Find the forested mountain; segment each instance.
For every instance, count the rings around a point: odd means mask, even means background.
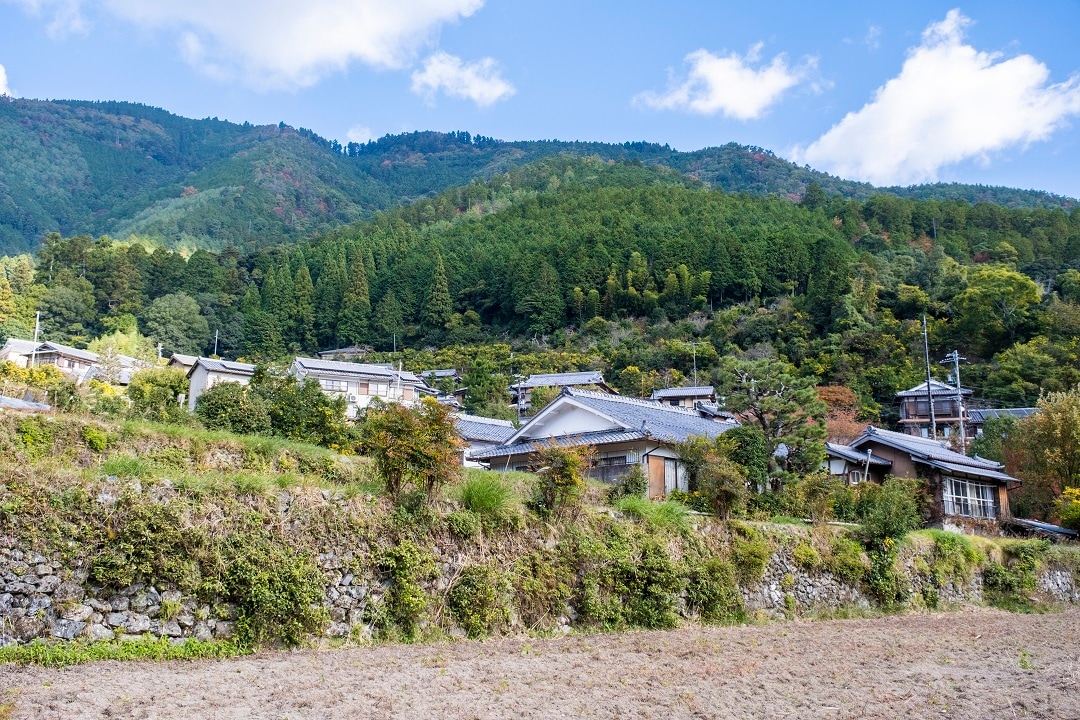
[[[1009,208],[989,203],[902,199],[885,193],[854,201],[810,185],[799,204],[784,197],[724,193],[662,166],[559,155],[497,174],[295,244],[182,254],[141,242],[50,235],[36,255],[0,259],[0,333],[27,337],[39,310],[46,339],[134,354],[160,342],[164,352],[209,353],[215,346],[223,356],[273,360],[354,343],[403,352],[411,370],[451,365],[471,372],[470,392],[504,393],[510,373],[601,368],[610,382],[633,394],[681,382],[698,369],[701,383],[716,381],[721,356],[776,357],[821,383],[846,386],[857,392],[862,420],[887,416],[894,392],[923,380],[921,315],[928,315],[932,356],[958,349],[968,360],[963,383],[999,407],[1031,405],[1042,391],[1069,388],[1080,382],[1080,209]]]
[[[169,247],[220,249],[231,246],[246,250],[309,238],[342,223],[372,218],[378,210],[395,207],[556,155],[590,156],[671,168],[719,190],[799,199],[810,182],[819,184],[826,194],[864,200],[879,192],[870,185],[846,181],[788,163],[765,150],[731,145],[686,153],[651,143],[507,142],[468,134],[424,132],[385,137],[376,142],[343,145],[285,125],[263,126],[240,125],[215,119],[191,120],[154,108],[130,103],[26,100],[0,96],[0,253],[34,251],[47,233],[151,237]],[[1039,192],[963,185],[887,189],[897,196],[995,202],[1010,207],[1073,207],[1076,201]]]

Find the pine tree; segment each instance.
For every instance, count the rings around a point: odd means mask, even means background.
[[[355,345],[365,341],[368,335],[371,312],[371,307],[369,289],[364,263],[356,259],[353,265],[348,287],[344,294],[338,319],[337,335],[340,345]]]

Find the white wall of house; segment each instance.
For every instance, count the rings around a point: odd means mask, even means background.
[[[249,385],[251,377],[239,374],[217,372],[208,370],[205,366],[199,364],[194,367],[189,377],[189,384],[187,402],[188,412],[194,412],[196,401],[202,393],[218,384],[226,382],[232,382],[244,385]]]
[[[529,437],[547,437],[567,435],[576,435],[588,432],[623,429],[621,425],[601,417],[592,411],[575,405],[569,401],[554,409],[551,413],[543,417],[541,422],[533,424],[534,434]]]

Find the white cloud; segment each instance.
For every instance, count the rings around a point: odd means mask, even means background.
[[[511,96],[516,92],[514,86],[501,77],[497,63],[491,57],[468,63],[455,56],[440,51],[428,57],[423,64],[423,68],[412,73],[412,91],[432,99],[439,90],[449,96],[470,100],[480,107],[485,107]]]
[[[35,16],[45,16],[49,18],[46,28],[47,34],[54,39],[60,39],[72,34],[87,34],[91,28],[91,24],[82,11],[83,0],[8,0],[23,7],[26,11]]]
[[[355,125],[346,132],[346,139],[350,142],[364,144],[373,139],[374,139],[374,134],[370,128],[360,125]]]
[[[0,64],[0,96],[5,95],[11,95],[10,87],[8,87],[6,70],[4,66]]]
[[[942,22],[931,24],[923,33],[921,44],[909,51],[900,74],[880,87],[871,101],[859,110],[850,113],[806,149],[796,148],[792,153],[795,159],[846,177],[881,185],[906,184],[933,181],[942,167],[973,158],[987,163],[991,152],[1045,139],[1080,111],[1080,73],[1059,84],[1048,84],[1049,69],[1029,54],[1002,60],[1000,53],[981,52],[964,43],[964,28],[972,22],[957,10],[950,10]]]
[[[307,0],[301,3],[294,0],[113,0],[15,0],[35,13],[50,12],[55,24],[63,18],[72,27],[89,27],[83,12],[93,6],[145,29],[174,34],[182,57],[198,69],[215,77],[238,77],[259,88],[297,88],[313,85],[323,76],[357,62],[379,68],[400,69],[413,63],[418,49],[428,42],[441,25],[473,15],[485,0]]]
[[[744,57],[734,53],[719,57],[702,48],[686,56],[685,60],[690,66],[688,76],[683,80],[673,82],[665,93],[643,92],[635,97],[636,102],[652,108],[664,110],[684,110],[706,115],[721,113],[725,116],[745,121],[762,117],[781,97],[785,91],[802,81],[816,65],[816,59],[808,58],[801,67],[790,67],[782,54],[775,57],[766,65],[757,65],[763,45],[759,43],[751,48]]]

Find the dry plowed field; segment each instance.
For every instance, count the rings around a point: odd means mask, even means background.
[[[13,718],[512,718],[965,718],[1080,718],[1080,608],[1044,615],[1014,615],[986,609],[853,620],[784,623],[731,628],[697,627],[666,631],[540,639],[522,638],[423,645],[272,652],[226,661],[151,663],[105,662],[62,669],[0,666],[1,703]]]

